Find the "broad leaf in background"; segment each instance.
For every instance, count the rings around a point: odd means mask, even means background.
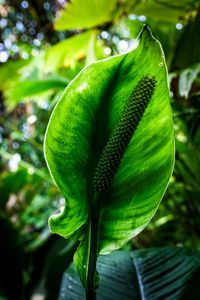
[[[13,108],[15,102],[14,100],[9,98],[9,94],[11,86],[19,86],[19,84],[20,78],[21,78],[24,71],[32,62],[32,60],[20,60],[16,61],[11,61],[6,64],[2,65],[0,68],[0,74],[1,90],[5,96],[5,92],[7,94],[5,103],[8,104],[8,108]],[[8,99],[8,103],[7,101]]]
[[[35,80],[26,80],[14,82],[14,84],[10,84],[9,89],[5,90],[4,94],[7,100],[7,104],[9,108],[13,108],[17,103],[33,96],[41,96],[41,94],[46,93],[51,91],[55,91],[64,90],[64,89],[68,83],[67,79],[58,76],[54,78],[41,79]]]
[[[12,61],[8,62],[5,64],[0,66],[0,72],[1,90],[2,90],[6,84],[6,83],[9,79],[9,81],[17,80],[21,75],[21,74],[26,67],[26,66],[30,64],[30,60],[19,60],[17,61]]]
[[[91,39],[95,32],[91,31],[87,31],[87,32],[80,34],[77,35],[60,42],[52,46],[46,51],[44,59],[45,59],[45,72],[52,72],[58,69],[59,68],[73,67],[76,63],[76,61],[85,58],[86,55],[88,50],[88,46]]]
[[[0,68],[0,79],[2,83],[1,85],[1,89],[5,98],[5,103],[8,110],[13,109],[20,101],[29,100],[37,97],[48,93],[48,95],[56,91],[63,91],[66,86],[69,82],[69,79],[63,76],[58,73],[50,74],[45,74],[44,67],[45,63],[42,52],[37,58],[33,58],[27,61],[21,60],[5,65]],[[41,97],[36,99],[39,101]]]
[[[199,31],[200,23],[200,9],[197,10],[190,18],[186,27],[176,47],[172,64],[173,65],[173,69],[180,69],[187,68],[192,65],[200,62],[200,53],[199,49],[200,39]]]
[[[79,0],[74,0],[68,3],[67,2],[65,9],[60,12],[60,16],[57,19],[54,24],[56,30],[82,29],[87,28],[91,28],[112,21],[116,13],[117,5],[118,0],[110,0],[108,5],[108,0],[83,0],[85,1]]]
[[[133,7],[133,13],[137,14],[138,15],[144,15],[147,17],[153,18],[155,20],[160,21],[160,20],[168,22],[177,22],[186,20],[186,15],[193,11],[197,6],[198,8],[198,0],[180,0],[172,1],[164,0],[156,1],[158,0],[150,0],[146,1],[140,1],[139,4]]]
[[[95,53],[96,37],[96,33],[93,29],[93,31],[91,35],[90,40],[88,44],[88,47],[86,57],[86,65],[93,62],[97,60],[96,53]]]
[[[156,249],[141,250],[132,252],[118,251],[106,256],[100,256],[97,264],[97,268],[102,277],[102,283],[97,292],[97,299],[108,300],[112,299],[131,300],[136,300],[140,299],[147,300],[153,300],[157,299],[168,300],[179,300],[184,299],[197,300],[200,292],[199,284],[196,285],[194,290],[193,278],[200,270],[200,253],[194,252],[179,248],[160,248]],[[64,275],[60,291],[59,300],[71,300],[69,299],[84,300],[84,292],[75,269],[71,266]],[[186,297],[187,291],[189,291],[188,298]]]
[[[180,71],[179,86],[179,93],[181,97],[185,97],[187,99],[191,90],[193,84],[195,80],[198,76],[200,73],[200,63],[199,63],[192,66],[191,67],[186,69],[181,72]]]
[[[138,37],[138,46],[135,50],[94,63],[85,68],[69,85],[53,112],[47,129],[45,141],[45,155],[49,169],[54,180],[66,199],[66,206],[62,212],[50,218],[50,226],[52,231],[68,238],[77,239],[82,241],[75,256],[75,262],[83,283],[86,284],[91,258],[99,254],[106,254],[121,247],[140,232],[148,223],[154,214],[165,191],[172,171],[174,156],[174,145],[172,120],[167,82],[167,75],[163,53],[160,45],[152,35],[147,26]],[[109,191],[97,193],[101,199],[96,199],[94,191],[94,174],[103,150],[121,115],[125,105],[132,92],[144,76],[155,78],[156,84],[155,91],[137,128],[125,152],[119,167],[116,172]]]

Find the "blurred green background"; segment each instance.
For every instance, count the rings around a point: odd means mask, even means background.
[[[173,175],[163,200],[155,216],[145,230],[126,246],[130,249],[140,249],[154,247],[175,246],[184,247],[195,250],[200,250],[200,104],[200,2],[196,0],[145,0],[100,0],[95,7],[96,1],[64,0],[6,1],[0,0],[0,172],[0,299],[29,299],[36,300],[57,298],[63,272],[70,263],[77,245],[73,242],[51,234],[48,227],[48,217],[64,204],[64,200],[51,179],[44,161],[43,144],[45,131],[51,111],[65,88],[84,66],[96,60],[108,57],[125,51],[136,42],[136,38],[145,23],[150,26],[155,36],[162,44],[168,67],[176,146],[176,161]]]

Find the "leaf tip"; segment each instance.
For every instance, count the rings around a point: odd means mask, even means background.
[[[147,24],[149,23],[145,23],[143,26],[143,27],[140,33],[139,34],[139,38],[143,38],[141,37],[145,34],[151,38],[156,41],[156,39],[153,35],[149,25]]]

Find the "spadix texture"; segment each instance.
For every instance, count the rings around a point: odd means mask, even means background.
[[[97,192],[108,191],[108,190],[112,183],[114,175],[115,175],[123,158],[124,154],[133,135],[137,127],[152,96],[155,88],[155,79],[148,76],[144,76],[138,83],[136,87],[131,94],[128,99],[123,112],[113,130],[99,160],[94,176],[94,187]]]
[[[139,36],[137,48],[124,54],[112,57],[92,64],[82,70],[79,74],[68,86],[53,112],[47,130],[45,141],[45,154],[48,167],[55,182],[65,197],[66,204],[62,212],[50,218],[49,223],[52,231],[65,237],[82,240],[76,258],[76,265],[85,261],[85,268],[87,273],[87,261],[90,256],[92,230],[96,230],[97,254],[104,254],[119,248],[143,229],[148,223],[154,214],[165,191],[173,168],[174,150],[173,130],[166,68],[162,50],[158,41],[153,38],[149,29],[145,28]],[[139,111],[144,104],[141,114],[141,117],[132,135],[117,169],[106,189],[96,188],[99,164],[109,142],[119,123],[130,97],[136,91]],[[138,101],[141,87],[141,93],[149,89],[148,84],[150,84],[150,95],[146,104]],[[91,215],[95,212],[97,224],[94,229],[91,225]],[[96,193],[102,194],[96,198]],[[81,280],[84,281],[84,273]],[[143,82],[146,77],[147,83]]]

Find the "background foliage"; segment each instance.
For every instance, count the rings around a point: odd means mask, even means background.
[[[126,247],[130,249],[170,246],[184,246],[191,249],[200,250],[200,202],[200,89],[200,53],[199,49],[200,41],[199,29],[200,21],[200,6],[198,0],[178,0],[174,1],[160,0],[139,1],[115,0],[109,1],[109,7],[106,0],[96,1],[63,0],[51,1],[1,1],[0,6],[0,137],[0,246],[0,299],[34,299],[38,294],[45,299],[56,299],[63,271],[70,264],[76,245],[50,233],[47,224],[48,217],[63,205],[64,200],[50,178],[44,160],[42,147],[46,126],[53,107],[66,86],[83,67],[93,61],[126,51],[129,46],[134,44],[135,40],[145,21],[149,24],[154,34],[161,42],[165,53],[170,74],[171,102],[173,110],[174,126],[176,141],[176,160],[175,169],[169,187],[157,213],[146,229]]]

